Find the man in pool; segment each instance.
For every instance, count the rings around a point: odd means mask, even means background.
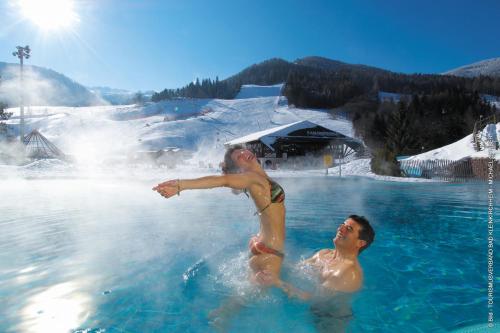
[[[375,233],[369,222],[365,217],[356,215],[351,215],[337,228],[337,232],[333,240],[335,249],[322,249],[304,262],[311,265],[319,270],[319,277],[321,285],[324,289],[334,292],[345,292],[350,293],[358,291],[362,287],[363,279],[363,273],[358,258],[360,253],[370,246],[374,239]]]
[[[318,274],[319,286],[313,295],[298,289],[288,283],[280,280],[275,284],[291,297],[295,297],[310,301],[314,324],[318,332],[345,332],[347,325],[353,316],[351,308],[351,297],[353,293],[361,289],[363,282],[363,273],[358,258],[359,254],[371,245],[376,234],[367,219],[362,216],[351,215],[337,228],[337,232],[333,240],[334,249],[322,249],[302,263],[312,266]]]
[[[356,215],[350,215],[337,229],[337,233],[333,239],[334,249],[322,249],[303,262],[315,268],[318,272],[319,282],[322,292],[327,291],[333,294],[342,293],[352,293],[357,291],[362,287],[363,281],[363,274],[361,266],[358,259],[360,253],[370,246],[374,239],[375,233],[369,222],[365,217]],[[289,284],[281,280],[268,282],[276,285],[286,292],[289,296],[304,299],[310,299],[311,295],[301,291]]]

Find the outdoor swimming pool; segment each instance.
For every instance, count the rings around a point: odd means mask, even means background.
[[[244,292],[248,238],[259,229],[251,201],[243,196],[236,196],[226,189],[184,192],[181,196],[166,200],[150,190],[157,182],[124,182],[120,180],[53,180],[8,180],[0,182],[0,319],[0,332],[67,332],[90,329],[94,332],[204,332],[213,330],[207,319],[208,314],[232,294]],[[279,178],[287,196],[287,233],[284,277],[297,282],[298,261],[321,248],[329,247],[337,225],[350,214],[366,215],[377,232],[374,244],[360,256],[365,275],[365,287],[352,300],[353,317],[348,324],[349,332],[442,332],[464,326],[487,322],[487,191],[486,184],[404,183],[318,177],[314,178]],[[232,318],[230,330],[240,332],[315,332],[315,317],[307,304],[289,299],[276,289],[267,294],[257,296]],[[496,249],[500,234],[495,231]],[[500,302],[495,302],[497,316]]]

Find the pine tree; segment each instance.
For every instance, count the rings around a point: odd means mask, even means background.
[[[411,147],[414,142],[410,128],[410,122],[409,111],[407,107],[405,102],[401,101],[398,104],[398,109],[389,116],[386,132],[386,143],[388,150],[392,152],[396,156],[402,153],[406,150]]]
[[[141,106],[144,105],[145,101],[145,99],[144,94],[140,91],[138,91],[134,96],[132,101],[133,103]]]

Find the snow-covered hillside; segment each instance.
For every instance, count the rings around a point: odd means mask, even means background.
[[[488,152],[486,149],[481,151],[475,151],[473,145],[472,140],[473,138],[471,134],[462,139],[455,142],[446,146],[442,147],[417,155],[408,158],[405,160],[428,160],[439,159],[452,160],[456,161],[466,157],[479,158],[484,158],[488,157]],[[496,126],[497,138],[500,138],[500,122]],[[495,150],[495,158],[500,161],[500,150]],[[487,129],[485,128],[483,131],[483,137],[486,137],[486,133]]]
[[[231,100],[209,99],[180,99],[168,100],[157,103],[149,103],[144,106],[131,105],[82,107],[32,107],[26,120],[27,130],[37,129],[64,152],[74,157],[79,165],[109,162],[113,165],[113,174],[121,172],[114,167],[125,161],[128,154],[146,150],[157,150],[169,147],[178,147],[195,153],[184,170],[199,170],[200,165],[217,167],[223,155],[225,142],[253,133],[303,120],[308,120],[348,136],[354,137],[351,121],[332,118],[326,110],[300,109],[288,106],[285,99],[275,87],[244,86],[240,94],[250,97]],[[439,159],[458,160],[465,157],[487,157],[487,151],[476,152],[472,145],[472,134],[453,144],[408,158],[412,160]],[[365,176],[377,179],[396,181],[415,181],[404,178],[385,177],[374,175],[370,170],[370,159],[348,161],[342,167],[342,176]],[[23,173],[31,175],[41,169],[50,169],[60,175],[76,174],[80,171],[64,163],[53,163],[37,162],[22,168]],[[279,171],[273,172],[278,176],[284,172],[288,175],[294,174],[301,176],[324,175],[324,170],[295,172],[289,171]],[[17,131],[19,127],[18,108],[8,109],[15,114],[7,123]],[[274,96],[256,97],[265,89],[275,91]],[[340,172],[339,166],[329,170],[329,176],[338,176]],[[11,166],[2,166],[0,169],[7,174],[13,170]],[[500,122],[496,127],[497,134],[500,138]],[[128,169],[123,176],[127,177],[132,171]],[[496,151],[496,158],[500,160],[500,151]],[[147,174],[158,172],[151,170]]]
[[[148,104],[144,106],[129,105],[121,106],[79,107],[31,107],[31,116],[26,121],[28,129],[37,129],[67,154],[74,155],[77,159],[97,161],[139,150],[156,150],[174,146],[197,152],[202,160],[215,163],[220,161],[224,148],[223,144],[228,141],[254,132],[302,120],[308,120],[349,136],[353,136],[352,122],[344,120],[335,120],[324,110],[289,108],[284,97],[276,96],[265,97],[229,100],[209,99],[177,99]],[[7,122],[17,128],[19,123],[18,108],[8,109],[15,115]],[[261,87],[246,86],[242,89],[242,93],[253,97]],[[280,91],[271,87],[267,89]]]
[[[284,84],[279,84],[270,86],[246,85],[243,85],[240,90],[235,99],[241,99],[254,98],[263,97],[280,96],[283,88]]]
[[[499,76],[500,78],[500,58],[492,58],[467,65],[448,71],[442,74],[459,76],[466,77],[475,77],[480,75]]]

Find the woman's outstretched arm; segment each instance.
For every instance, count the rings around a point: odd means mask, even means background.
[[[249,172],[248,173],[232,174],[217,176],[209,176],[193,179],[176,179],[167,181],[159,184],[152,189],[156,191],[166,198],[174,196],[184,190],[193,189],[207,189],[221,187],[229,187],[235,189],[244,189],[249,187],[253,184],[257,182],[257,175],[253,173]]]

